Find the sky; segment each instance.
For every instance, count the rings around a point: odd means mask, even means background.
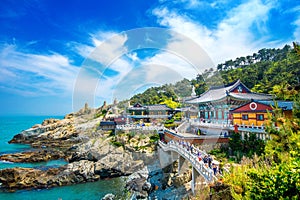
[[[293,41],[300,41],[300,4],[299,0],[195,0],[112,0],[108,1],[100,0],[2,0],[0,6],[0,115],[63,115],[77,110],[87,101],[91,107],[98,107],[106,100],[109,104],[115,98],[122,100],[144,90],[148,87],[174,82],[186,78],[191,79],[204,70],[227,60],[242,56],[250,55],[262,48],[281,48],[286,44],[292,45]]]

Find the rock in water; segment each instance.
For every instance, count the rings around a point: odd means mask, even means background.
[[[104,200],[114,200],[115,199],[115,195],[114,195],[110,193],[111,194],[107,194],[101,199]]]
[[[149,192],[151,191],[152,187],[151,183],[149,182],[145,182],[142,187],[142,190]]]

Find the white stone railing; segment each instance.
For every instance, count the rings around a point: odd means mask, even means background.
[[[184,120],[183,120],[181,124],[177,127],[177,131],[180,132],[186,132],[186,130],[190,125],[190,124],[186,119]]]
[[[175,151],[191,163],[192,165],[198,172],[207,182],[211,182],[218,179],[217,178],[213,173],[213,170],[206,166],[205,165],[203,161],[199,161],[197,156],[192,153],[185,148],[183,146],[176,142],[172,141],[166,144],[160,141],[159,140],[159,144],[163,151]],[[206,153],[201,151],[202,155],[206,155]]]
[[[160,115],[134,115],[128,114],[130,115],[126,115],[130,118],[142,118],[140,119],[145,118],[167,118],[172,116],[170,115],[162,115],[164,114]]]
[[[212,128],[227,128],[232,127],[232,125],[228,123],[224,122],[216,122],[218,123],[210,122],[203,122],[202,120],[202,122],[198,120],[192,120],[191,123],[191,125],[196,126],[202,126]]]
[[[131,124],[126,124],[128,125],[118,125],[117,124],[116,129],[121,130],[157,130],[164,129],[164,126],[143,126]]]
[[[192,122],[191,120],[191,125],[196,126],[204,127],[209,128],[217,128],[231,130],[233,131],[234,129],[234,125],[224,122],[205,122],[201,122],[198,120],[193,120]],[[260,133],[266,133],[265,128],[266,127],[262,125],[262,126],[249,125],[239,124],[238,126],[238,130],[241,131],[247,132]],[[276,129],[279,129],[277,126]]]

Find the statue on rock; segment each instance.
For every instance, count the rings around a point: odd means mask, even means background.
[[[117,99],[115,97],[113,104],[113,105],[117,105],[118,103]]]
[[[191,97],[192,95],[192,97],[196,97],[195,86],[193,84],[192,89]]]

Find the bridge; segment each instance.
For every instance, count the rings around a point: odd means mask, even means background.
[[[185,146],[176,141],[171,141],[167,143],[166,143],[159,141],[159,158],[161,162],[162,166],[165,166],[177,160],[178,160],[178,173],[180,173],[182,167],[185,160],[189,161],[191,163],[192,167],[192,175],[191,188],[193,193],[195,192],[195,188],[196,180],[199,175],[203,177],[205,181],[205,182],[209,183],[214,181],[218,178],[213,174],[213,170],[206,166],[203,161],[199,161],[197,154],[199,153],[203,156],[207,155],[206,152],[202,151],[199,150],[194,148],[194,152],[190,150]],[[195,154],[195,149],[197,153]]]

